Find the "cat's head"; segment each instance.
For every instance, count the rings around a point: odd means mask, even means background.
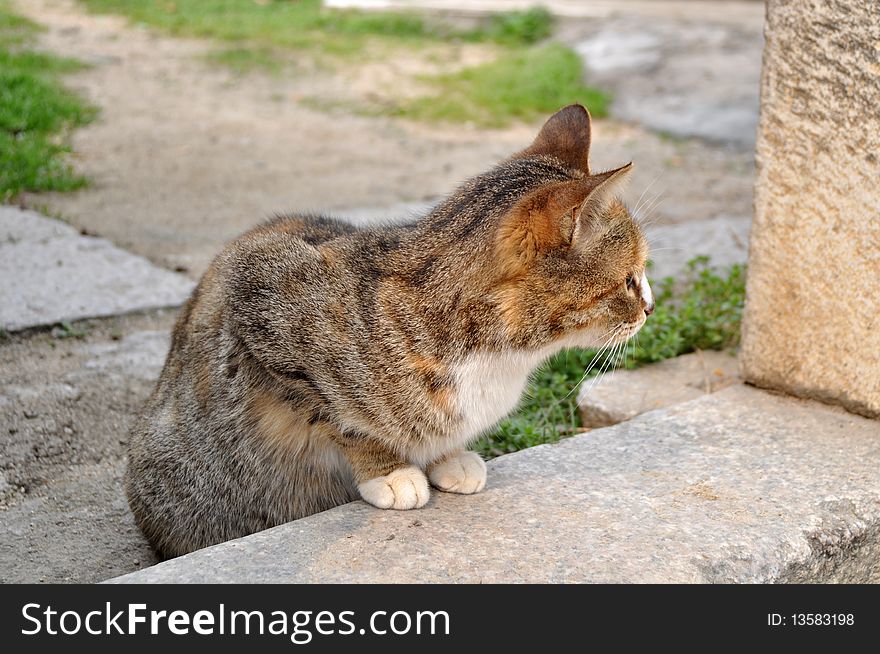
[[[585,346],[610,345],[634,336],[654,309],[654,299],[645,273],[648,245],[639,226],[617,195],[631,173],[632,163],[607,172],[593,173],[589,166],[591,125],[589,113],[581,105],[571,105],[559,111],[548,120],[533,143],[501,165],[505,177],[529,178],[529,183],[522,185],[523,191],[495,223],[493,292],[507,338],[511,344],[528,347],[550,343]]]

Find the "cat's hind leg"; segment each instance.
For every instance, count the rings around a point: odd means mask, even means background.
[[[473,494],[481,491],[485,486],[487,475],[486,464],[476,452],[462,450],[428,466],[427,471],[431,485],[442,491],[463,494]]]

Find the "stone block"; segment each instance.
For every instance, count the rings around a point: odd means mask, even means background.
[[[756,156],[757,176],[741,359],[745,379],[760,386],[839,404],[864,415],[880,417],[880,165],[880,13],[876,2],[869,0],[769,0],[762,82],[762,105]]]

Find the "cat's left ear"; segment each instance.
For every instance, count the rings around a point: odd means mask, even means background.
[[[572,104],[560,110],[549,118],[532,144],[524,150],[513,156],[513,159],[540,156],[551,156],[562,161],[566,166],[589,175],[589,154],[591,139],[591,117],[586,108],[579,104]]]

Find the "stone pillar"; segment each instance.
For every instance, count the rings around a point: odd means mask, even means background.
[[[757,385],[843,405],[851,411],[880,418],[880,2],[876,0],[768,0],[762,80],[761,115],[756,150],[757,176],[741,359],[744,379]]]

